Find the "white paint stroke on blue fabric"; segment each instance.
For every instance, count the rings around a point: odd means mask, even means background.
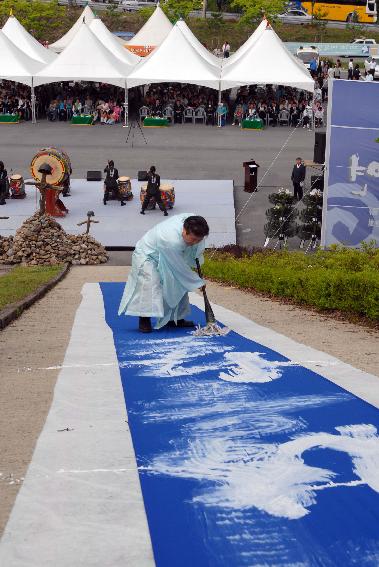
[[[214,482],[214,487],[204,489],[194,496],[193,501],[202,503],[208,506],[228,508],[238,510],[254,507],[273,516],[282,517],[293,520],[304,516],[309,513],[309,508],[316,503],[317,491],[334,488],[341,486],[355,486],[359,484],[366,484],[379,493],[379,439],[376,428],[369,424],[359,424],[336,427],[337,435],[323,432],[302,434],[289,441],[282,443],[256,443],[242,434],[240,440],[227,436],[195,438],[188,441],[186,448],[182,447],[154,458],[148,467],[142,467],[152,473]],[[338,483],[333,480],[336,475],[333,471],[307,465],[302,458],[303,453],[314,448],[323,449],[330,449],[348,454],[352,460],[352,473],[358,477],[357,481]]]
[[[128,349],[132,348],[136,359],[119,363],[123,367],[140,367],[139,375],[165,378],[170,377],[180,377],[197,375],[211,371],[219,371],[218,377],[225,381],[244,383],[265,383],[282,377],[282,368],[288,366],[294,366],[294,363],[286,361],[269,361],[264,358],[264,353],[256,352],[241,352],[235,351],[233,346],[224,345],[217,341],[208,338],[200,339],[192,336],[167,339],[162,345],[162,340],[142,341],[136,341],[128,344]],[[220,355],[210,359],[210,355]]]

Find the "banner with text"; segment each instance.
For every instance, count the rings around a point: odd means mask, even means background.
[[[329,107],[326,156],[326,185],[324,199],[324,208],[322,245],[341,244],[352,247],[359,247],[362,242],[376,241],[376,246],[379,246],[379,114],[377,110],[379,102],[379,84],[369,82],[333,80],[331,90],[331,103]]]

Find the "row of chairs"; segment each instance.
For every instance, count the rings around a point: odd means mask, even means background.
[[[201,121],[204,125],[206,123],[207,115],[204,107],[201,106],[195,109],[191,107],[185,108],[182,117],[182,124],[189,121],[195,124],[197,121]],[[174,117],[174,112],[173,107],[169,106],[164,108],[162,113],[163,117],[168,118],[173,121]],[[150,116],[150,110],[148,106],[143,106],[139,109],[139,113],[140,121],[142,122],[144,118]]]

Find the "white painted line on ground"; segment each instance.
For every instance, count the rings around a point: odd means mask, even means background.
[[[250,320],[225,308],[212,303],[215,315],[218,320],[242,336],[255,341],[281,354],[290,360],[303,366],[313,371],[379,409],[379,377],[365,372],[355,368],[330,355],[295,341],[266,327],[261,326]],[[201,309],[205,308],[202,297],[195,293],[190,293],[190,302]]]
[[[112,333],[105,321],[102,294],[98,284],[85,284],[82,292],[83,298],[75,318],[70,341],[56,385],[53,402],[22,487],[17,498],[0,545],[0,566],[6,567],[154,567],[154,560],[132,443],[127,422],[127,417]]]

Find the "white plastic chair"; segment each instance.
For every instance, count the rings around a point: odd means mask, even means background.
[[[186,121],[186,120],[190,120],[193,124],[194,122],[194,109],[190,107],[189,107],[185,109],[183,115],[183,123],[187,122]]]
[[[196,108],[194,112],[194,123],[196,123],[196,120],[199,120],[203,122],[203,124],[205,124],[206,118],[204,107],[199,106],[201,107]]]
[[[284,124],[288,126],[289,125],[290,117],[289,111],[285,109],[283,109],[279,112],[278,119],[279,125],[283,125]]]
[[[149,108],[146,106],[142,106],[139,110],[139,115],[141,123],[145,117],[149,116],[150,112]]]

